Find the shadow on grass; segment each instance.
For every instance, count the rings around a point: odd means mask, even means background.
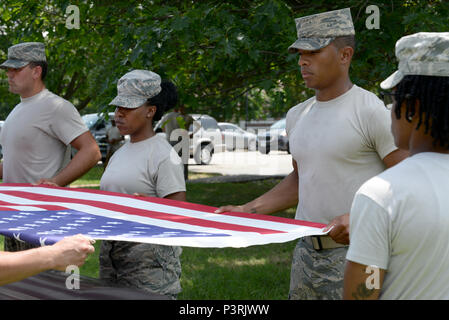
[[[208,249],[200,248],[184,248],[181,258],[183,272],[181,280],[183,292],[179,295],[179,299],[202,299],[217,300],[221,299],[230,300],[234,299],[269,300],[285,300],[288,296],[290,273],[292,254],[296,241],[286,243],[242,248]]]

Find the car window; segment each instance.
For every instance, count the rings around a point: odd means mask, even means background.
[[[201,118],[201,126],[206,130],[214,130],[219,129],[217,122],[214,119],[210,118]]]
[[[271,129],[285,129],[286,125],[286,119],[282,119],[274,123],[271,127]]]
[[[82,116],[82,118],[89,129],[93,129],[92,128],[98,120],[98,118],[97,114],[89,114]]]
[[[220,128],[225,131],[232,131],[234,130],[232,126],[224,124],[218,126],[220,127]]]
[[[87,114],[82,116],[82,118],[86,125],[90,130],[98,130],[103,129],[106,127],[107,123],[110,123],[111,119],[114,119],[114,112],[113,114],[112,112],[108,114],[108,120],[107,122],[105,118],[106,116],[107,115],[103,114],[99,117],[98,114]]]
[[[95,125],[94,123],[94,128],[95,130],[99,130],[104,128],[106,127],[106,123],[104,119],[100,119],[102,120],[97,121]]]

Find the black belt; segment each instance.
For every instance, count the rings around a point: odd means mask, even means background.
[[[315,250],[318,251],[326,249],[330,249],[343,247],[347,247],[349,245],[345,245],[335,242],[330,236],[324,235],[322,236],[316,236],[304,237],[304,241],[308,242],[311,246],[312,245]]]

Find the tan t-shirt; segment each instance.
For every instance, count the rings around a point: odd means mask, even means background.
[[[181,160],[169,143],[161,136],[156,135],[145,140],[134,143],[130,141],[125,144],[113,154],[103,175],[100,182],[100,189],[108,191],[130,194],[139,193],[155,197],[163,197],[176,192],[186,191],[182,165]]]
[[[21,99],[20,103],[13,109],[6,119],[0,134],[0,141],[3,151],[3,182],[10,183],[33,183],[42,178],[52,178],[63,168],[67,147],[73,140],[88,130],[77,110],[70,102],[45,89],[32,97]]]
[[[360,186],[367,180],[383,171],[385,167],[382,159],[396,149],[390,128],[391,120],[389,112],[374,94],[354,85],[351,89],[337,98],[324,102],[317,101],[314,97],[290,109],[287,115],[286,126],[290,149],[293,159],[298,163],[299,191],[299,201],[296,213],[296,219],[323,223],[327,224],[336,217],[349,212],[354,195]]]

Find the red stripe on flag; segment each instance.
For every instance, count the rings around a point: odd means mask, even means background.
[[[286,224],[290,224],[309,227],[320,228],[326,227],[326,224],[301,220],[291,219],[282,217],[267,215],[249,213],[241,212],[226,212],[221,215],[225,215],[250,219],[260,220],[281,223]],[[140,197],[129,195],[124,195],[130,198],[137,198],[144,201],[167,205],[181,207],[179,208],[201,211],[210,213],[214,213],[218,207],[206,206],[208,205],[197,204],[168,199],[152,197]],[[103,194],[108,193],[113,196],[117,196],[117,193],[108,192],[104,191],[89,189],[89,193]],[[85,192],[87,189],[76,189],[81,192]],[[76,188],[72,188],[72,190]]]
[[[166,205],[179,207],[180,208],[192,210],[201,211],[209,213],[214,213],[217,207],[215,207],[187,202],[182,201],[156,197],[144,196],[146,197],[124,194],[119,194],[115,192],[106,191],[102,190],[91,189],[75,188],[70,188],[70,190],[89,193],[106,195],[117,196],[127,198],[138,199],[142,201]],[[55,187],[49,186],[53,188],[64,189],[60,187]],[[289,223],[288,221],[284,223]]]
[[[0,211],[18,211],[20,210],[10,208],[8,207],[2,207],[5,206],[14,206],[35,207],[44,209],[48,211],[60,211],[67,210],[68,208],[60,206],[50,205],[43,205],[23,204],[17,204],[9,202],[4,201],[0,201]]]
[[[17,184],[10,183],[12,184],[0,184],[0,186],[10,187],[8,186],[17,187],[41,187],[51,189],[66,190],[75,191],[83,193],[87,193],[113,196],[134,199],[140,199],[138,200],[154,203],[180,207],[178,208],[188,209],[206,212],[213,213],[217,208],[209,206],[198,204],[163,198],[145,196],[145,197],[126,194],[107,191],[94,189],[76,188],[69,188],[59,187],[47,185]]]
[[[263,234],[286,233],[282,231],[253,227],[251,227],[228,223],[218,222],[172,214],[134,208],[122,205],[93,200],[76,199],[65,197],[45,195],[23,191],[5,190],[0,192],[2,193],[35,201],[54,202],[62,202],[82,204],[113,211],[121,212],[127,214],[142,216],[152,218],[204,227],[243,232],[253,232]]]
[[[0,206],[13,205],[12,203],[4,201],[0,201]]]
[[[318,228],[322,228],[326,227],[326,224],[311,222],[306,221],[286,218],[275,216],[267,215],[255,214],[240,212],[225,212],[227,213],[222,213],[223,215],[253,219],[262,220],[281,223],[298,225],[302,226]]]
[[[7,207],[0,206],[0,211],[17,211],[19,210],[15,209]]]
[[[48,211],[62,211],[70,209],[62,206],[48,205],[34,205],[34,207],[36,207],[44,209]]]

